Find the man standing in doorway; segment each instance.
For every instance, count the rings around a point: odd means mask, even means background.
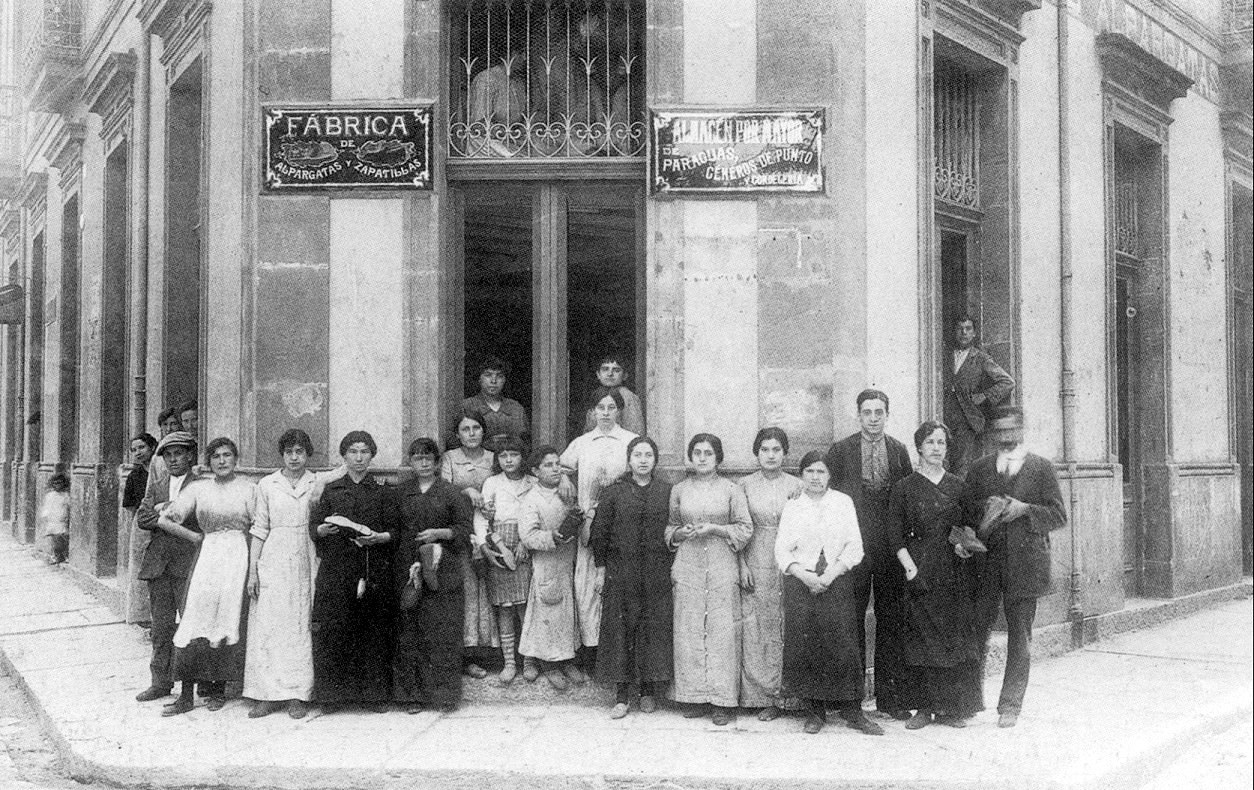
[[[197,400],[193,399],[185,402],[178,407],[179,418],[182,430],[188,433],[195,439],[199,440],[198,427],[198,405]]]
[[[147,491],[137,512],[136,525],[152,534],[137,577],[148,582],[150,596],[152,657],[150,664],[151,686],[136,696],[137,701],[144,702],[160,699],[170,693],[174,683],[173,644],[177,614],[182,608],[185,584],[196,552],[196,545],[166,532],[158,526],[158,516],[196,476],[193,470],[197,449],[196,440],[186,431],[175,431],[163,437],[157,447],[157,455],[164,460],[164,470],[151,472]],[[196,525],[184,523],[192,530]]]
[[[981,673],[990,631],[1000,607],[1004,609],[1008,639],[1005,672],[998,705],[999,727],[1014,727],[1020,712],[1030,674],[1030,640],[1038,599],[1049,591],[1051,562],[1050,532],[1068,523],[1053,463],[1028,451],[1024,445],[1023,414],[1017,407],[1004,407],[992,419],[990,434],[998,450],[976,461],[968,472],[964,509],[969,523],[980,524],[980,534],[987,546],[976,601],[976,629],[981,648]],[[961,546],[955,546],[955,552],[962,555]]]
[[[962,477],[973,460],[981,455],[981,437],[986,423],[985,412],[1006,400],[1015,387],[1015,381],[985,352],[976,346],[976,330],[973,320],[964,314],[954,324],[954,346],[951,358],[945,369],[944,421],[950,429],[952,437],[949,454],[949,469],[953,473]]]
[[[909,454],[904,444],[884,433],[889,414],[889,397],[882,391],[867,388],[856,397],[859,431],[832,445],[825,459],[830,475],[830,487],[847,494],[854,502],[865,555],[864,562],[850,572],[856,580],[859,612],[865,613],[873,589],[874,593],[875,629],[874,680],[877,709],[897,719],[909,719],[910,713],[904,707],[906,672],[903,645],[904,616],[902,599],[904,576],[885,534],[889,496],[892,486],[914,471]],[[866,657],[866,635],[864,626],[860,631],[862,658]]]

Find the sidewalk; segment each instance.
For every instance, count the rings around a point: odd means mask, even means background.
[[[767,724],[743,714],[730,727],[716,728],[708,720],[686,720],[670,709],[611,722],[603,694],[589,689],[564,698],[518,680],[507,691],[494,688],[488,679],[468,688],[469,703],[453,715],[340,713],[294,721],[282,714],[250,721],[246,702],[233,700],[217,714],[202,707],[174,719],[161,719],[159,703],[139,704],[132,697],[147,684],[149,647],[140,629],[123,623],[77,584],[70,572],[49,566],[7,537],[0,537],[0,665],[23,685],[76,778],[128,785],[197,785],[293,788],[667,788],[954,787],[1133,788],[1151,777],[1190,743],[1251,713],[1254,605],[1247,596],[1152,629],[1124,634],[1036,664],[1019,727],[1000,731],[994,712],[980,714],[965,731],[938,726],[907,733],[899,722],[881,720],[887,736],[869,739],[835,722],[817,736],[804,736],[799,720],[785,718]],[[1000,677],[986,684],[987,699],[996,700]]]

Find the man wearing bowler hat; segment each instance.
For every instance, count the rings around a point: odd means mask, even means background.
[[[976,461],[968,471],[965,507],[968,523],[980,524],[980,534],[987,546],[976,601],[977,636],[981,644],[981,665],[987,650],[989,633],[1000,608],[1004,609],[1008,642],[1004,679],[998,703],[999,727],[1014,727],[1019,716],[1029,678],[1031,634],[1038,598],[1049,591],[1051,558],[1050,532],[1068,523],[1053,463],[1028,451],[1024,445],[1023,414],[1017,407],[1005,407],[996,412],[988,427],[997,451]],[[961,545],[954,547],[955,552],[963,556]]]
[[[176,615],[182,609],[186,583],[197,547],[193,544],[166,532],[158,526],[158,516],[196,476],[193,467],[196,461],[197,445],[192,435],[182,430],[171,432],[162,438],[157,448],[157,455],[164,460],[164,469],[155,471],[150,477],[147,489],[136,515],[137,526],[151,533],[151,539],[145,551],[138,578],[148,582],[150,596],[152,656],[150,664],[151,686],[135,697],[140,702],[156,700],[169,694],[173,686],[173,638],[176,628]],[[194,523],[183,522],[190,529],[197,529]]]

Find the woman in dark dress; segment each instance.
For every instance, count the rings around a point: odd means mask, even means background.
[[[862,562],[864,555],[855,507],[850,496],[828,487],[830,476],[822,451],[811,451],[802,458],[800,468],[803,488],[800,496],[785,503],[780,519],[775,548],[776,563],[784,575],[783,590],[784,621],[783,688],[787,694],[806,700],[808,711],[803,731],[810,734],[819,733],[826,722],[826,707],[837,707],[848,726],[868,735],[882,735],[884,730],[866,717],[860,705],[866,689],[858,639],[866,609],[859,606],[855,574],[849,573]]]
[[[889,505],[888,538],[905,572],[907,583],[904,596],[906,609],[905,654],[910,676],[907,706],[918,711],[906,724],[907,729],[919,729],[934,721],[963,728],[968,718],[982,709],[979,649],[975,634],[973,598],[974,580],[968,552],[948,541],[951,528],[963,524],[963,481],[943,469],[950,432],[942,422],[926,421],[913,434],[921,461],[916,472],[898,482],[893,488]]]
[[[664,538],[669,516],[671,485],[653,477],[659,454],[655,442],[647,437],[635,437],[626,448],[628,474],[602,491],[591,529],[590,544],[596,566],[605,569],[597,667],[599,680],[616,685],[616,701],[610,718],[622,718],[628,713],[631,683],[639,683],[641,713],[656,711],[658,686],[669,681],[673,675],[672,630],[673,615],[671,577],[672,554]]]
[[[312,615],[312,630],[315,684],[313,694],[325,713],[347,704],[361,704],[377,712],[386,712],[391,695],[391,662],[394,601],[391,540],[397,516],[394,490],[377,481],[368,470],[378,447],[369,432],[352,430],[341,440],[340,449],[347,474],[327,483],[310,519],[310,530],[319,558]],[[366,528],[367,532],[326,521],[334,515]]]
[[[398,486],[400,517],[395,534],[394,577],[398,597],[407,585],[424,585],[416,605],[399,611],[394,669],[394,698],[414,714],[428,707],[445,713],[455,710],[460,700],[464,594],[461,571],[461,559],[469,552],[473,521],[473,508],[467,494],[439,476],[440,452],[433,438],[420,438],[412,441],[407,455],[415,475]],[[438,562],[434,550],[420,548],[427,545],[440,547]]]

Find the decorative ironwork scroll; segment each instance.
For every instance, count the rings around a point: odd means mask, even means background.
[[[979,137],[980,107],[975,79],[970,73],[943,60],[938,60],[935,67],[934,82],[935,197],[969,208],[979,208]]]
[[[643,155],[646,139],[644,117],[644,4],[639,0],[466,0],[453,10],[449,143],[450,157],[484,159],[631,157]]]

